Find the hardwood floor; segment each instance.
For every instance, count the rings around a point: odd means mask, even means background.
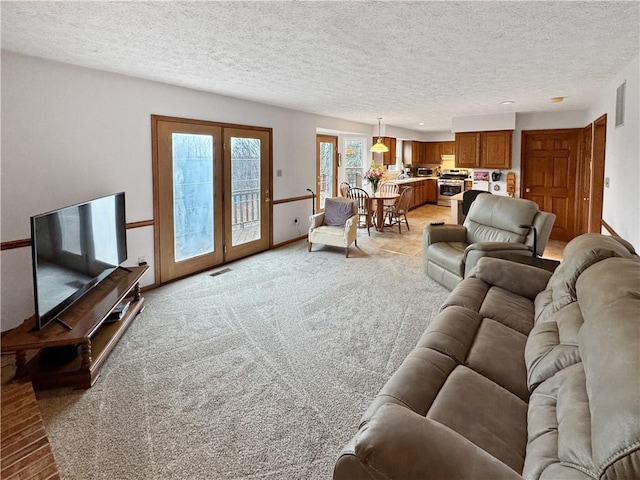
[[[380,249],[396,253],[419,257],[422,257],[422,235],[424,227],[431,222],[440,222],[451,223],[450,207],[427,204],[412,210],[407,214],[410,230],[407,232],[406,224],[402,223],[402,233],[399,234],[397,226],[385,227],[383,231],[379,232],[372,228],[370,238],[365,228],[358,229],[358,245],[370,245]],[[547,245],[543,257],[561,261],[566,242],[555,240],[550,240]]]

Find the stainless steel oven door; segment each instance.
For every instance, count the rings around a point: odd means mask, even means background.
[[[438,197],[437,204],[441,206],[450,206],[451,202],[450,198],[455,195],[463,192],[464,186],[464,180],[443,179],[439,179],[438,182]]]

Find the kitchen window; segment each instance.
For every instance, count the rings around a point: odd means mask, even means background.
[[[345,181],[349,183],[352,186],[360,186],[362,183],[362,175],[364,170],[365,140],[363,139],[344,139],[344,150]]]

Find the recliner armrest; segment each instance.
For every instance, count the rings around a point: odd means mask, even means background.
[[[426,225],[423,231],[424,241],[425,246],[440,242],[466,242],[466,235],[467,231],[465,227],[461,225],[446,224],[444,225]]]
[[[333,476],[333,480],[384,479],[422,479],[427,480],[484,478],[489,479],[522,479],[518,473],[458,433],[442,424],[422,416],[404,407],[393,404],[387,404],[380,407],[374,414],[368,424],[364,425],[342,452],[336,463]]]
[[[518,263],[503,259],[488,257],[483,257],[477,263],[468,276],[480,279],[490,285],[499,287],[518,295],[534,300],[537,294],[545,289],[552,274],[552,273],[546,270],[532,266]]]

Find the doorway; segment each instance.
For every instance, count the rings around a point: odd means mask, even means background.
[[[269,248],[271,240],[271,129],[256,127],[244,127],[201,121],[152,115],[152,136],[153,160],[156,267],[156,283],[165,283]]]
[[[317,175],[316,196],[316,210],[321,212],[324,208],[324,203],[326,198],[337,196],[338,158],[338,137],[326,135],[317,135],[316,140],[316,171]]]
[[[576,178],[581,134],[583,129],[563,129],[559,130],[522,131],[521,182],[522,197],[536,202],[541,210],[554,213],[556,218],[550,238],[564,241],[568,241],[576,236],[576,203],[577,183]]]

